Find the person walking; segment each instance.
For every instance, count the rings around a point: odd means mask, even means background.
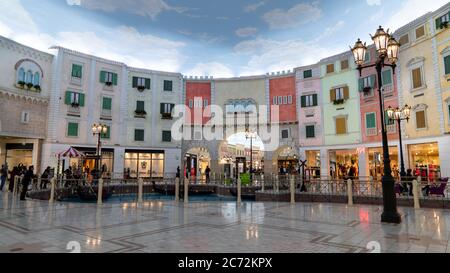
[[[31,182],[34,176],[34,167],[32,166],[30,166],[28,170],[25,174],[22,180],[22,191],[20,196],[20,200],[23,201],[25,200],[26,194],[28,190],[29,185]]]
[[[8,172],[7,167],[6,165],[2,165],[0,172],[0,178],[1,182],[0,187],[0,191],[3,191],[3,188],[5,184],[5,182],[7,178]]]

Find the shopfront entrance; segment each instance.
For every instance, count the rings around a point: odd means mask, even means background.
[[[432,143],[428,143],[408,145],[408,150],[410,167],[413,171],[413,175],[423,177],[423,179],[428,178],[431,182],[441,177],[441,172],[439,154],[439,149],[437,141]]]
[[[333,150],[329,151],[330,171],[330,176],[335,179],[343,179],[349,176],[354,177],[359,177],[359,167],[358,163],[359,157],[356,149],[350,149],[348,150]]]
[[[6,144],[6,162],[9,169],[11,169],[15,166],[17,166],[21,164],[27,167],[32,165],[33,159],[33,150],[34,146],[31,142],[31,144],[27,143],[13,143],[9,144]]]
[[[306,174],[310,176],[308,177],[315,178],[320,178],[321,174],[321,161],[320,152],[321,151],[318,150],[314,151],[305,151],[306,158],[307,162]]]
[[[384,172],[383,150],[382,147],[378,147],[374,148],[368,148],[367,151],[369,162],[369,175],[373,177],[375,181],[376,180],[381,180]],[[390,157],[392,174],[394,178],[399,179],[400,175],[400,167],[398,149],[395,145],[388,148]]]
[[[164,162],[165,154],[163,150],[125,150],[125,154],[124,171],[126,178],[164,178]]]
[[[69,166],[72,167],[73,171],[77,170],[81,167],[81,173],[89,175],[92,170],[95,170],[97,157],[96,155],[97,151],[96,148],[86,147],[73,147],[77,150],[83,153],[86,156],[83,158],[71,158],[69,162]],[[98,166],[103,170],[103,175],[106,177],[112,177],[114,158],[114,149],[102,148],[101,151],[101,162],[98,163],[102,166]],[[64,168],[68,168],[68,166],[64,166],[65,162],[63,163]]]

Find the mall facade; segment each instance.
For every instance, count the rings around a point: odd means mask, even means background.
[[[134,68],[124,64],[60,47],[52,47],[52,54],[45,53],[0,36],[0,162],[11,167],[18,164],[35,165],[41,173],[46,166],[57,167],[56,154],[72,146],[87,156],[83,160],[64,158],[60,167],[76,166],[94,169],[97,141],[91,130],[92,124],[103,123],[109,131],[101,137],[102,164],[111,176],[148,177],[158,178],[175,176],[177,167],[189,166],[196,173],[203,173],[208,166],[214,174],[232,173],[239,162],[265,173],[277,173],[283,168],[298,168],[301,161],[306,160],[308,176],[342,178],[345,169],[354,166],[359,176],[380,177],[383,168],[378,88],[375,78],[375,70],[366,70],[360,78],[350,51],[323,59],[317,63],[291,70],[246,77],[219,79],[207,76],[186,76],[181,74]],[[450,29],[450,3],[437,10],[429,13],[396,30],[394,36],[402,43],[396,72],[389,68],[383,70],[383,94],[385,107],[412,106],[411,119],[397,127],[397,123],[386,121],[393,172],[396,176],[399,171],[399,129],[401,133],[406,167],[425,177],[450,177]],[[252,150],[226,141],[232,135],[252,130],[258,133],[262,126],[276,130],[279,140],[275,148],[255,146]],[[218,105],[223,111],[223,119],[227,123],[215,124],[209,112],[212,105]],[[173,136],[172,126],[183,118],[181,133],[188,137],[181,139]],[[377,56],[373,47],[366,54],[366,64],[375,63]],[[205,131],[220,132],[224,138],[211,140],[204,136]],[[176,105],[184,105],[187,109],[180,115],[174,115]],[[279,112],[270,111],[277,108]]]

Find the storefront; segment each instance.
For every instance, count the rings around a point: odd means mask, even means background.
[[[137,178],[138,176],[144,178],[164,178],[164,161],[165,155],[163,150],[125,150],[124,174],[128,178]]]
[[[329,150],[330,177],[337,179],[342,179],[348,176],[352,176],[355,177],[359,176],[359,167],[358,162],[359,158],[358,153],[356,149],[351,149],[347,150]]]
[[[369,175],[375,179],[373,180],[380,180],[384,172],[383,149],[381,146],[376,148],[367,148],[367,152],[369,163]],[[389,148],[389,157],[391,162],[391,166],[392,174],[395,178],[399,179],[400,167],[398,150],[399,149],[395,146]]]
[[[316,178],[320,178],[321,168],[321,163],[320,152],[321,151],[318,150],[314,151],[305,151],[307,168],[306,170],[309,175],[309,177]]]
[[[74,171],[81,168],[82,172],[88,174],[96,168],[96,164],[97,156],[96,157],[97,150],[96,148],[86,147],[73,147],[77,150],[85,155],[85,157],[80,159],[78,158],[71,158],[69,162],[69,166],[65,166],[65,161],[62,162],[62,166],[63,170],[67,169],[70,165]],[[101,161],[99,164],[103,171],[105,177],[111,177],[113,171],[114,153],[114,149],[102,148],[101,151]]]
[[[15,166],[17,166],[21,164],[28,167],[32,165],[33,159],[33,151],[34,145],[31,143],[11,143],[5,145],[6,155],[6,161],[7,165],[10,170]]]
[[[185,159],[186,164],[186,168],[184,172],[188,177],[192,178],[197,176],[198,170],[197,166],[198,164],[198,160],[197,155],[191,154],[186,154]]]
[[[409,162],[410,167],[413,171],[413,174],[417,176],[427,177],[428,179],[432,181],[441,176],[440,166],[439,151],[438,142],[432,142],[434,143],[429,143],[408,145]]]

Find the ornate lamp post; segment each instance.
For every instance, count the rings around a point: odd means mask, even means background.
[[[251,133],[248,129],[245,134],[247,140],[250,139],[250,181],[253,182],[253,174],[252,176],[253,170],[253,149],[252,145],[253,139],[256,139],[256,133],[252,132]]]
[[[400,178],[404,177],[407,175],[405,170],[403,152],[402,140],[401,129],[401,121],[405,120],[409,122],[411,111],[411,106],[405,105],[402,109],[398,108],[393,109],[390,105],[386,111],[388,116],[390,120],[396,120],[398,124],[399,139],[400,151],[401,165]]]
[[[95,162],[95,166],[96,170],[100,173],[101,159],[101,136],[102,134],[106,134],[108,132],[108,128],[106,125],[102,124],[93,124],[92,129],[92,131],[94,136],[98,136],[97,143],[96,158]]]
[[[392,67],[395,74],[396,63],[398,59],[398,55],[400,44],[390,35],[380,26],[375,35],[371,37],[376,47],[379,57],[375,64],[369,65],[364,65],[367,48],[365,43],[363,44],[359,38],[353,48],[351,48],[356,64],[361,75],[363,69],[375,66],[377,73],[380,113],[380,118],[382,129],[383,158],[384,160],[384,173],[382,178],[383,200],[384,211],[381,216],[381,221],[388,223],[401,223],[401,218],[397,210],[397,202],[394,190],[394,181],[390,164],[389,149],[384,113],[384,101],[382,91],[382,68],[386,66]]]

